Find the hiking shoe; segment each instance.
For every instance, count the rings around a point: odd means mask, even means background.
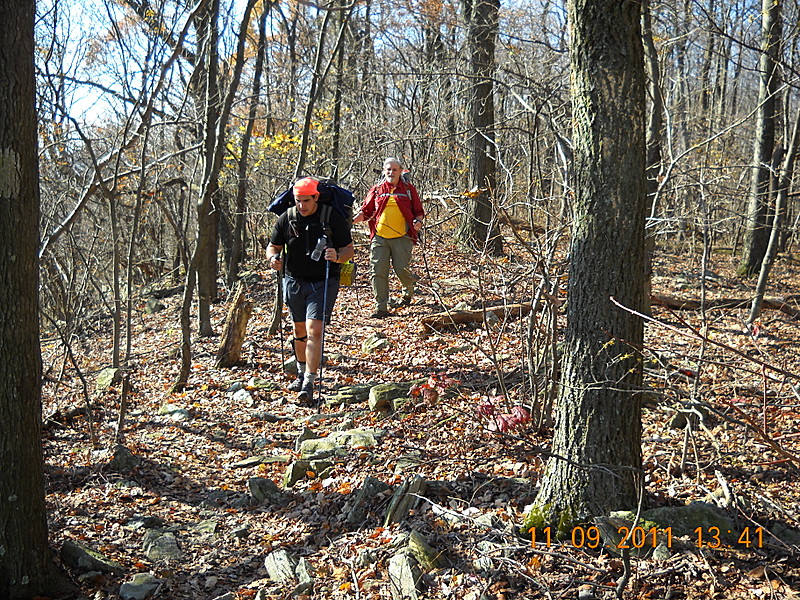
[[[412,302],[413,296],[413,292],[411,292],[403,295],[401,302],[402,306],[409,306]]]
[[[298,395],[298,399],[309,401],[313,399],[314,393],[314,382],[303,382],[299,391]]]
[[[390,316],[390,313],[385,309],[377,309],[375,312],[370,315],[370,318],[375,318],[379,319],[384,318]]]
[[[298,377],[291,383],[289,385],[287,389],[290,391],[294,392],[298,392],[301,390],[303,382],[303,378],[302,377]]]

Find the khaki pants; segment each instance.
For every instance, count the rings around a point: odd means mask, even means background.
[[[396,238],[385,238],[375,235],[370,246],[370,259],[372,278],[372,286],[377,310],[388,310],[389,292],[389,275],[390,263],[404,290],[404,294],[409,296],[413,295],[417,278],[410,270],[413,242],[407,235]]]

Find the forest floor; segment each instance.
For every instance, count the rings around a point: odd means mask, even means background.
[[[421,278],[415,302],[383,320],[373,320],[363,239],[358,248],[359,272],[354,286],[342,289],[325,341],[324,395],[342,386],[370,382],[407,382],[429,377],[447,393],[416,396],[395,413],[370,411],[366,401],[345,405],[304,406],[283,388],[292,380],[280,367],[289,354],[287,317],[282,335],[268,335],[275,287],[275,273],[256,266],[249,276],[248,295],[254,302],[241,364],[232,368],[214,367],[219,338],[194,339],[194,357],[188,389],[169,394],[178,368],[180,294],[161,299],[166,309],[146,315],[143,298],[134,320],[133,353],[122,443],[136,459],[135,467],[113,467],[122,386],[95,389],[95,378],[111,360],[111,321],[99,317],[71,347],[87,387],[58,342],[44,341],[44,441],[49,529],[54,549],[71,540],[119,563],[122,570],[70,567],[85,599],[120,598],[121,585],[140,572],[155,576],[154,598],[191,599],[287,598],[293,590],[316,598],[391,599],[390,563],[415,530],[443,557],[421,580],[421,599],[614,598],[617,582],[628,572],[621,598],[800,598],[800,545],[785,542],[785,528],[800,529],[800,351],[800,321],[779,310],[765,310],[752,333],[744,326],[747,308],[676,312],[653,306],[654,322],[646,323],[647,385],[642,441],[646,483],[645,507],[678,506],[701,500],[719,507],[751,534],[714,548],[713,535],[699,548],[695,534],[678,535],[668,555],[622,558],[592,542],[591,524],[562,541],[518,537],[526,506],[534,500],[552,433],[546,422],[498,429],[478,406],[492,402],[499,411],[547,403],[530,392],[524,354],[528,318],[424,330],[419,320],[445,308],[530,300],[539,281],[531,258],[520,252],[496,261],[459,252],[444,236],[416,249],[415,267]],[[676,298],[700,299],[704,282],[706,298],[750,298],[753,282],[738,281],[730,252],[713,252],[704,267],[689,243],[672,251],[657,250],[652,293]],[[248,485],[257,476],[282,485],[289,462],[298,459],[296,440],[306,427],[319,437],[354,428],[379,432],[377,445],[360,444],[331,458],[332,467],[320,474],[311,469],[275,502],[255,502]],[[269,580],[264,560],[282,547],[309,566],[314,589]],[[384,517],[393,492],[416,475],[428,482],[414,507],[399,523],[385,524]],[[787,259],[775,264],[768,296],[800,294],[800,264]],[[358,520],[347,519],[368,476],[386,484],[361,501]],[[154,531],[171,534],[171,553],[153,551]],[[214,326],[221,333],[229,298],[213,307]],[[361,345],[377,332],[385,338],[386,348],[367,352]],[[88,397],[92,407],[91,433],[84,409]]]

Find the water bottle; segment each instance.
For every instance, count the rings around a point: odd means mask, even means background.
[[[326,240],[324,236],[318,239],[315,249],[312,251],[311,256],[312,260],[319,261],[326,246]]]

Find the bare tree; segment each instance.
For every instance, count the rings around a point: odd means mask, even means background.
[[[494,74],[495,66],[494,56],[498,24],[499,0],[461,0],[468,31],[467,33],[470,57],[470,72],[472,77],[469,100],[470,116],[468,145],[469,149],[469,171],[470,191],[466,196],[466,205],[459,231],[459,238],[468,245],[498,255],[502,253],[502,238],[498,229],[496,214],[492,201],[498,195],[497,180],[497,150],[495,136]]]
[[[778,117],[780,104],[778,94],[780,79],[778,67],[781,45],[781,0],[762,0],[762,50],[759,65],[760,78],[759,101],[753,152],[752,181],[746,216],[745,235],[742,258],[739,268],[739,275],[750,277],[757,272],[765,255],[770,234],[768,207],[772,200],[770,188],[773,177],[773,154],[775,150],[776,125]]]

